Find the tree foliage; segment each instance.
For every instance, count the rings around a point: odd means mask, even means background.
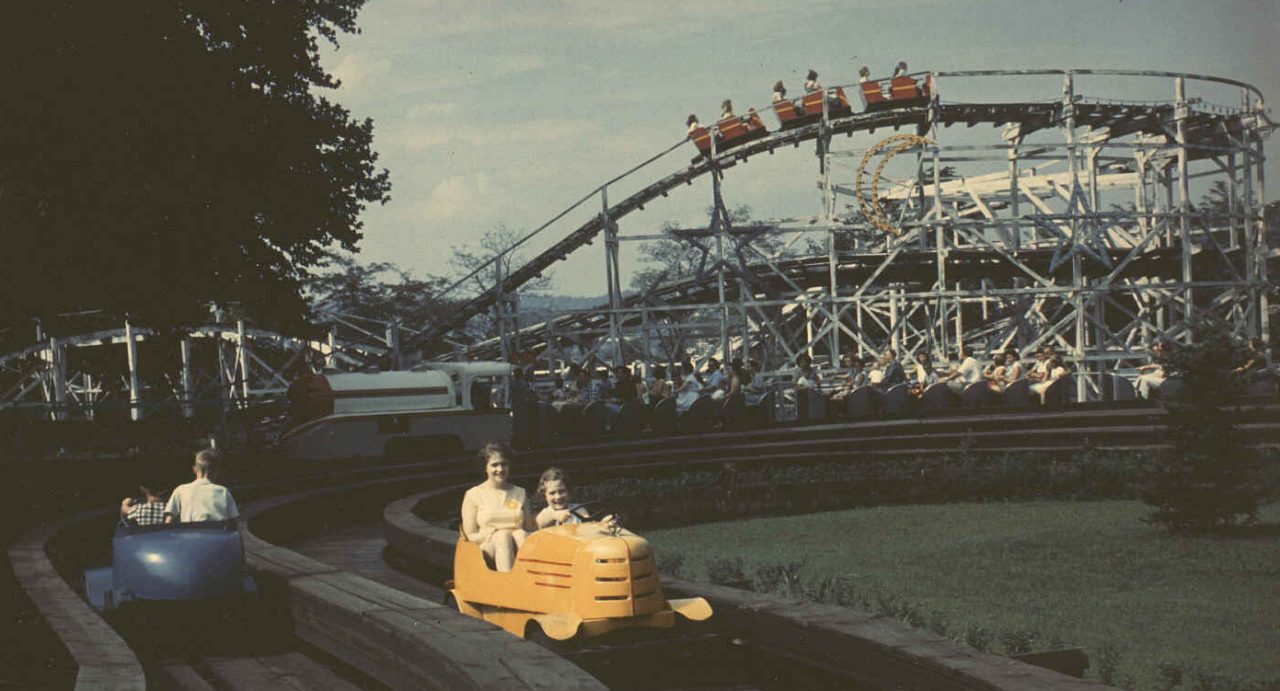
[[[318,40],[356,31],[355,16],[365,0],[94,2],[90,0],[43,0],[13,5],[0,32],[5,97],[0,106],[0,218],[4,218],[6,258],[0,271],[0,322],[94,307],[153,326],[167,327],[203,321],[211,303],[237,303],[262,322],[284,327],[306,315],[301,283],[333,244],[352,250],[361,236],[359,214],[369,204],[388,200],[389,173],[375,169],[371,120],[355,121],[345,109],[312,92],[337,85],[319,64]]]
[[[472,246],[455,246],[451,248],[450,265],[461,277],[475,272],[468,282],[469,287],[477,294],[493,288],[499,268],[504,277],[510,275],[511,271],[520,267],[527,261],[526,255],[519,250],[505,252],[520,239],[519,233],[505,224],[499,224],[484,232],[479,242]],[[528,282],[520,289],[519,293],[529,295],[542,293],[549,290],[554,280],[553,274],[548,274]],[[503,254],[496,262],[490,263],[498,254]]]
[[[360,263],[352,256],[335,254],[329,259],[329,269],[307,280],[307,293],[315,310],[322,313],[329,312],[341,315],[351,315],[386,322],[397,321],[412,328],[421,328],[433,320],[443,316],[452,304],[436,298],[444,286],[445,280],[436,276],[418,280],[401,268],[389,262]]]
[[[449,261],[450,266],[458,273],[457,280],[471,274],[465,285],[474,295],[494,288],[499,271],[505,277],[528,261],[526,255],[518,250],[507,252],[520,238],[520,233],[504,224],[499,224],[485,232],[478,243],[473,246],[453,246]],[[507,296],[509,301],[524,296],[541,295],[550,289],[554,281],[554,275],[550,272],[524,284],[514,296]],[[483,335],[489,337],[497,335],[498,330],[494,312],[478,315],[470,322],[471,327]],[[509,328],[518,328],[518,324],[510,324]]]
[[[641,267],[631,276],[630,287],[637,292],[646,293],[659,285],[698,276],[699,270],[705,271],[714,266],[716,261],[714,238],[704,238],[699,241],[712,251],[707,252],[693,243],[676,237],[673,233],[680,225],[670,221],[663,224],[660,232],[672,236],[668,239],[641,243],[638,251]],[[741,204],[730,212],[730,221],[733,226],[745,225],[751,222],[751,207]],[[775,248],[777,241],[767,235],[755,241],[756,246],[768,252]],[[725,247],[726,255],[733,248]],[[713,212],[708,208],[708,217]],[[725,258],[732,263],[732,258]]]
[[[1177,532],[1203,532],[1255,520],[1259,505],[1274,495],[1259,467],[1257,452],[1244,446],[1236,422],[1238,411],[1232,404],[1240,386],[1230,371],[1242,362],[1244,346],[1233,337],[1227,324],[1208,318],[1192,325],[1192,344],[1165,348],[1161,358],[1166,370],[1182,378],[1184,386],[1180,393],[1167,402],[1173,451],[1156,456],[1145,469],[1138,488],[1141,500],[1156,509],[1147,519]]]

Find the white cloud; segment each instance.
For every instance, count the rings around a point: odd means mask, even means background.
[[[465,215],[472,215],[475,209],[480,206],[489,192],[490,188],[488,176],[482,172],[469,175],[461,175],[448,177],[436,184],[424,200],[411,206],[410,216],[418,219],[435,221],[456,219]]]
[[[704,0],[692,3],[685,0],[659,0],[647,3],[602,3],[597,0],[560,0],[528,4],[522,7],[500,2],[443,2],[439,0],[395,0],[384,8],[402,20],[389,29],[414,35],[453,36],[470,34],[499,35],[505,32],[564,29],[593,32],[628,31],[633,39],[642,36],[648,38],[677,37],[704,31],[720,22],[739,22],[752,17],[795,14],[795,7],[772,0]]]
[[[407,122],[411,122],[421,119],[429,119],[441,116],[454,114],[459,108],[459,104],[455,101],[449,101],[447,102],[426,102],[417,104],[411,107],[405,114],[404,118]]]
[[[412,152],[431,152],[442,147],[455,148],[461,146],[483,146],[488,149],[565,143],[580,138],[584,141],[599,134],[601,127],[600,123],[583,119],[540,118],[513,122],[484,125],[471,123],[459,124],[435,124],[419,127],[412,127],[387,134],[387,138],[392,147]]]
[[[487,68],[487,76],[491,78],[502,77],[525,73],[539,69],[547,65],[546,59],[540,55],[529,53],[496,55]]]
[[[382,79],[391,72],[391,63],[389,59],[377,57],[362,53],[352,52],[344,55],[332,69],[332,74],[342,82],[341,91],[348,94],[373,91]]]

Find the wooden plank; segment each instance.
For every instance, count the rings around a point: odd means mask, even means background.
[[[395,609],[422,610],[443,607],[440,603],[394,589],[383,584],[355,574],[343,571],[309,577],[367,600],[379,607]]]
[[[225,658],[209,658],[204,662],[217,678],[234,689],[274,689],[300,691],[315,689],[334,689],[338,691],[358,691],[358,687],[302,654],[297,652],[274,656]]]
[[[486,623],[470,619],[439,605],[406,595],[389,597],[385,587],[357,576],[336,579],[333,573],[290,580],[296,634],[391,686],[418,688],[603,689],[599,682],[569,662]],[[362,582],[376,587],[370,593],[353,586]],[[395,607],[394,603],[426,605],[418,608]]]
[[[335,571],[333,567],[320,561],[306,557],[292,550],[274,545],[259,538],[250,531],[246,529],[241,531],[243,536],[247,566],[251,569],[287,578],[296,576]]]
[[[160,673],[168,682],[185,691],[214,691],[213,687],[190,666],[182,664],[169,664],[160,666]]]
[[[145,675],[137,657],[125,642],[59,575],[45,553],[45,545],[67,522],[60,522],[29,531],[11,545],[9,551],[10,564],[18,580],[46,621],[63,643],[78,666],[76,691],[104,689],[145,690]]]
[[[265,668],[283,676],[288,676],[301,689],[333,689],[337,691],[358,691],[359,687],[313,659],[299,652],[292,652],[281,656],[273,656],[258,658]]]

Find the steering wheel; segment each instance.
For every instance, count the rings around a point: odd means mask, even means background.
[[[607,510],[607,504],[602,501],[589,501],[580,503],[570,506],[569,510],[571,514],[585,522],[591,522],[598,521],[611,515],[614,517],[616,524],[618,516],[617,512]]]

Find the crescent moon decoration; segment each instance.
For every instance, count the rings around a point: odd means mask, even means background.
[[[868,221],[883,232],[901,236],[903,231],[889,222],[879,201],[878,189],[882,174],[888,162],[896,155],[914,148],[935,145],[933,141],[926,137],[910,134],[897,134],[878,142],[867,150],[859,163],[855,180],[854,190],[861,212]],[[870,160],[883,153],[883,156],[871,176],[870,195],[864,194],[864,180]]]

